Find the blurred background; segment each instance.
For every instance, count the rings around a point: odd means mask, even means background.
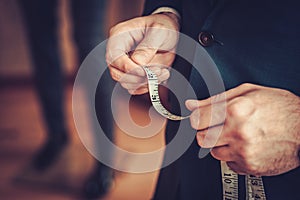
[[[65,122],[64,133],[68,139],[66,144],[65,139],[51,140],[54,136],[60,139],[61,135],[50,135],[51,129],[47,115],[44,107],[49,105],[47,95],[38,93],[41,84],[51,84],[52,80],[47,70],[38,68],[37,64],[44,61],[49,64],[48,60],[42,56],[43,50],[38,45],[39,31],[46,34],[42,39],[51,46],[52,40],[47,36],[49,26],[53,25],[52,21],[47,24],[40,22],[48,13],[50,6],[44,1],[39,1],[44,11],[39,10],[33,0],[0,0],[0,114],[0,200],[27,199],[33,200],[38,199],[125,199],[151,199],[157,179],[158,172],[139,174],[132,174],[111,170],[108,174],[112,173],[105,191],[99,195],[86,195],[86,184],[90,177],[101,179],[102,173],[99,177],[94,173],[97,163],[82,144],[75,129],[72,112],[72,90],[74,77],[85,54],[77,46],[78,42],[85,42],[89,36],[74,35],[74,7],[72,0],[60,0],[49,2],[57,4],[54,12],[57,29],[53,31],[57,35],[62,81],[62,86],[57,89],[63,92],[62,115]],[[103,41],[107,36],[108,30],[117,23],[141,14],[143,7],[143,0],[107,0],[102,5],[102,22],[96,23],[100,27]],[[140,140],[123,133],[119,128],[113,125],[112,134],[117,145],[126,150],[136,152],[148,152],[163,147],[163,130],[151,138]],[[144,125],[149,123],[148,109],[149,105],[143,97],[131,98],[130,111],[131,117],[139,124]],[[48,163],[44,160],[37,160],[39,154],[49,142],[55,144],[50,151],[46,150],[46,155],[56,154],[53,163]],[[88,185],[88,192],[96,190],[99,185]],[[89,108],[82,106],[82,115],[88,113]],[[135,163],[127,158],[121,158],[121,162]],[[81,17],[81,9],[85,9],[83,3],[77,12]],[[34,15],[33,8],[37,9],[41,13]],[[89,126],[87,117],[87,132],[93,130]],[[51,48],[47,50],[53,56]],[[120,110],[121,119],[124,113]],[[122,107],[122,99],[120,99],[120,107]],[[60,146],[66,146],[59,151]],[[54,109],[50,106],[50,112]]]

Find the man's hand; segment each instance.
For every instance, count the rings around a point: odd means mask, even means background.
[[[197,130],[197,141],[200,146],[208,148],[213,148],[211,152],[212,156],[219,160],[226,161],[229,167],[234,171],[240,174],[247,174],[263,176],[268,176],[281,174],[291,170],[299,166],[300,162],[297,155],[300,148],[300,98],[286,90],[264,87],[251,84],[244,84],[236,88],[229,90],[223,94],[212,97],[203,101],[193,100],[188,100],[186,103],[187,108],[192,111],[190,119],[192,127]],[[211,113],[212,106],[215,106],[216,113]],[[226,95],[226,100],[220,97]],[[226,117],[218,117],[225,116],[223,111],[226,111]]]
[[[174,60],[175,56],[175,50],[178,38],[179,23],[176,15],[171,13],[166,13],[162,14],[155,14],[143,17],[136,18],[119,24],[112,28],[110,32],[110,37],[108,41],[107,48],[106,59],[113,79],[120,82],[120,84],[132,94],[142,94],[148,92],[146,81],[145,73],[140,66],[145,65],[149,66],[157,75],[160,82],[161,82],[169,78],[169,71],[166,67],[170,66]]]

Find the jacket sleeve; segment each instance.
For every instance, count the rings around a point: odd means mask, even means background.
[[[143,15],[148,15],[155,11],[157,9],[161,7],[169,7],[175,9],[181,16],[181,0],[146,0],[145,3]]]

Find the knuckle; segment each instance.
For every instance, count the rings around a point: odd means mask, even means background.
[[[116,25],[111,28],[110,27],[109,34],[110,36],[114,35],[117,31],[119,28],[119,24]]]
[[[110,27],[109,34],[110,36],[114,34],[115,30],[115,26],[111,28]]]
[[[227,111],[228,115],[232,117],[237,117],[239,113],[239,105],[236,101],[232,101],[228,106]]]
[[[113,80],[118,81],[119,81],[119,76],[118,76],[110,70],[110,74]]]
[[[251,127],[245,124],[242,124],[238,126],[236,130],[236,134],[237,134],[236,136],[240,141],[241,142],[244,144],[248,144],[252,142],[253,136],[253,131]]]
[[[118,82],[119,82],[119,78],[117,76],[113,75],[112,74],[112,79]]]
[[[244,83],[239,86],[239,87],[245,90],[250,89],[255,87],[255,85],[250,83]]]
[[[122,22],[120,23],[119,23],[115,25],[111,28],[110,28],[109,32],[110,36],[114,35],[114,34],[122,31],[123,22]]]
[[[204,135],[200,132],[199,131],[196,135],[196,139],[199,146],[203,146],[203,143]]]
[[[124,72],[130,72],[130,65],[126,63],[124,63],[123,68]]]
[[[237,97],[231,101],[230,102],[228,106],[228,110],[227,111],[230,116],[235,117],[248,117],[254,112],[255,108],[255,106],[253,102],[250,98],[242,96],[241,97]]]
[[[243,146],[240,150],[240,157],[241,157],[244,162],[245,160],[246,165],[248,163],[251,158],[252,160],[252,155],[250,147],[249,149],[247,145],[243,145]]]
[[[134,95],[136,91],[134,90],[128,90],[128,91],[130,95]]]
[[[245,83],[241,84],[241,87],[248,88],[253,84],[250,83]]]
[[[206,135],[206,131],[198,131],[196,137],[197,135],[197,139],[202,140],[204,139]]]

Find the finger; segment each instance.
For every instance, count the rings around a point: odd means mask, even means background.
[[[129,73],[140,76],[145,76],[145,73],[141,66],[140,66],[132,61],[127,55],[123,55],[121,56],[109,63],[108,64],[108,65],[113,67],[125,73]]]
[[[155,28],[147,28],[145,36],[142,40],[137,46],[133,53],[131,57],[132,60],[138,64],[143,65],[147,65],[154,57],[157,53],[158,50],[167,51],[173,50],[176,45],[177,40],[177,36],[176,32],[167,29]]]
[[[139,88],[141,89],[133,90],[128,90],[128,92],[132,95],[139,95],[144,94],[148,92],[148,88]]]
[[[125,73],[116,68],[112,66],[109,67],[110,73],[111,75],[114,80],[120,82],[133,83],[131,84],[141,83],[145,82],[146,77],[143,77],[128,73]]]
[[[171,66],[174,61],[176,55],[175,50],[176,49],[166,52],[158,51],[156,54],[149,63],[148,65],[151,66],[151,65],[156,66],[160,66],[162,68],[166,68]]]
[[[226,136],[223,131],[223,127],[222,125],[218,125],[220,126],[211,127],[207,129],[199,131],[198,131],[196,136],[198,144],[202,147],[205,148],[209,148],[218,147],[226,145],[228,145],[229,142],[227,137]]]
[[[127,56],[127,52],[131,52],[132,51],[134,47],[136,42],[141,40],[143,36],[142,29],[140,29],[128,28],[126,24],[125,26],[121,24],[113,28],[112,29],[111,36],[108,41],[106,49],[106,61],[108,65],[111,65],[119,69],[124,72],[135,72],[137,76],[138,75],[143,76],[145,75],[144,71],[140,68],[140,66],[135,63]],[[135,68],[138,71],[134,71]]]
[[[147,79],[146,78],[142,78],[142,79],[139,77],[131,75],[125,75],[123,79],[122,77],[120,80],[121,84],[124,88],[130,90],[134,90],[143,87],[148,87],[147,83]],[[170,75],[170,72],[166,69],[164,69],[160,70],[159,68],[158,73],[161,74],[157,77],[158,81],[158,85],[159,84],[164,81],[168,79]]]
[[[197,108],[205,106],[208,106],[215,103],[219,103],[223,102],[227,100],[226,93],[220,93],[222,94],[215,95],[207,99],[203,100],[186,100],[185,104],[187,108],[191,111],[192,111]]]
[[[157,51],[157,49],[151,48],[145,48],[147,47],[141,48],[140,46],[140,49],[136,49],[132,55],[131,58],[134,62],[140,65],[145,66],[148,64],[155,55]]]
[[[145,83],[136,84],[126,83],[120,83],[122,87],[128,90],[137,90],[143,88],[148,88],[147,82],[143,82]]]
[[[233,171],[241,175],[245,175],[247,174],[246,170],[243,169],[243,167],[239,166],[236,162],[232,161],[228,161],[230,162],[226,162],[229,168]]]
[[[256,89],[256,87],[254,85],[250,84],[243,84],[235,88],[231,89],[227,91],[213,96],[204,100],[187,100],[186,103],[186,107],[191,111],[197,108],[198,107],[206,106],[214,103],[218,103],[227,101],[239,96],[241,96],[247,92],[248,92],[251,90]]]
[[[121,86],[126,89],[129,90],[136,90],[141,88],[142,87],[146,88],[147,87],[147,78],[134,75],[122,72],[117,69],[113,67],[110,67],[111,77],[112,75],[113,79],[119,82],[120,82]],[[158,67],[156,67],[152,68],[152,70],[156,75],[160,75],[158,77],[158,83],[160,83],[168,79],[170,75],[169,71],[166,69],[162,69]]]
[[[191,125],[194,129],[199,130],[207,129],[208,127],[212,127],[218,125],[223,124],[225,120],[226,114],[226,108],[224,104],[225,103],[216,103],[218,104],[208,105],[210,106],[205,106],[195,109],[192,113],[190,117],[190,121]]]
[[[232,152],[233,152],[229,145],[224,145],[226,146],[221,146],[215,147],[211,150],[211,154],[214,158],[218,160],[223,161],[229,162],[230,161],[234,161],[234,156]]]
[[[163,82],[168,79],[169,79],[170,75],[170,74],[169,70],[165,69],[162,69],[161,73],[158,77],[158,81],[159,83]]]

